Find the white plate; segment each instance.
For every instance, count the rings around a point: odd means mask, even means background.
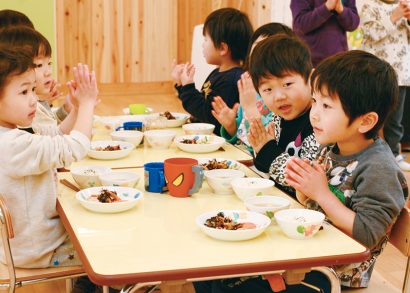
[[[110,160],[122,158],[128,156],[132,151],[135,147],[133,143],[121,141],[92,141],[91,144],[91,148],[88,153],[88,156],[95,159],[106,160]],[[121,150],[113,151],[99,151],[95,150],[95,148],[100,147],[104,147],[102,148],[109,146],[109,145],[113,146],[118,145],[120,145]]]
[[[209,212],[199,215],[196,219],[196,223],[201,230],[207,235],[211,237],[219,240],[232,241],[237,241],[246,240],[254,238],[258,236],[270,225],[271,221],[267,216],[258,213],[246,211],[230,210],[223,210],[221,211],[217,211]],[[234,230],[227,230],[211,228],[204,225],[207,219],[217,215],[218,212],[223,212],[224,215],[236,220],[238,223],[249,222],[256,224],[256,228],[252,229]]]
[[[166,120],[165,123],[165,127],[170,128],[180,127],[181,126],[186,123],[187,119],[189,118],[189,114],[183,113],[171,112],[171,114],[177,119]],[[151,114],[154,116],[160,116],[158,115],[165,113],[163,112],[159,112],[161,113],[157,113]]]
[[[225,139],[221,137],[212,135],[186,135],[184,136],[179,136],[175,138],[175,142],[178,147],[182,150],[186,152],[195,153],[206,153],[213,152],[217,150],[225,144]],[[194,139],[199,142],[196,144],[191,144],[181,143],[185,139]]]
[[[234,160],[221,158],[201,158],[197,159],[200,165],[204,165],[213,160],[215,160],[218,162],[226,162],[226,163],[228,166],[227,170],[228,169],[240,170],[241,166],[242,165],[238,162]],[[206,169],[205,171],[207,171]]]
[[[100,187],[94,187],[85,189],[80,191],[76,193],[76,199],[87,209],[95,212],[104,213],[115,213],[124,211],[130,209],[136,205],[137,205],[138,201],[143,197],[143,193],[139,190],[132,188],[127,187],[105,186]],[[98,201],[92,201],[88,199],[93,195],[99,195],[102,189],[106,189],[110,191],[115,191],[120,198],[125,201],[120,202],[110,203],[102,203]]]

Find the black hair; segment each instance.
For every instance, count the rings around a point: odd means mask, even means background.
[[[0,98],[3,93],[5,87],[8,83],[11,76],[17,76],[24,73],[29,70],[34,68],[33,59],[30,51],[26,48],[22,48],[18,50],[14,48],[7,46],[0,46]]]
[[[283,34],[290,36],[296,36],[296,35],[292,30],[291,28],[281,23],[277,23],[273,22],[263,25],[255,30],[250,40],[247,56],[244,69],[247,70],[249,69],[249,61],[252,47],[257,39],[262,36],[266,38],[274,35]]]
[[[30,19],[24,14],[18,11],[5,9],[6,10],[0,10],[0,29],[2,29],[13,26],[17,26],[21,25],[22,26],[26,26],[31,28],[34,29],[34,26]]]
[[[226,43],[230,50],[232,59],[235,61],[244,61],[246,57],[251,36],[253,32],[253,28],[247,15],[236,9],[230,8],[223,8],[214,11],[206,18],[203,29],[203,34],[208,33],[216,48],[220,48],[222,43]]]
[[[32,58],[34,58],[37,56],[45,56],[50,57],[52,52],[50,44],[46,38],[42,34],[35,30],[28,27],[22,26],[17,26],[13,27],[10,27],[0,31],[0,45],[4,46],[8,46],[17,48],[24,47],[28,48],[31,52]]]
[[[345,113],[349,118],[349,125],[358,117],[370,112],[375,112],[378,116],[378,121],[374,127],[364,135],[368,139],[375,138],[383,125],[386,118],[397,102],[399,91],[397,75],[392,66],[387,62],[369,53],[357,50],[346,52],[342,52],[328,58],[321,62],[312,74],[311,81],[312,91],[323,93],[324,90],[332,98],[339,98],[343,109]]]
[[[281,77],[288,73],[293,73],[300,74],[307,84],[312,67],[310,52],[307,46],[299,38],[281,34],[273,36],[269,37],[257,44],[252,53],[252,54],[249,66],[249,70],[255,89],[258,89],[261,78],[269,78],[270,76]]]

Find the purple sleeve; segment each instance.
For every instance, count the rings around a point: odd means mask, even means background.
[[[306,34],[316,29],[321,26],[333,15],[326,7],[324,3],[316,8],[311,5],[308,0],[292,0],[290,6],[292,12],[293,22],[293,30],[301,32],[304,34]]]
[[[352,1],[346,1],[348,2],[344,5],[344,9],[342,13],[343,14],[338,15],[337,18],[340,25],[347,31],[351,31],[355,30],[358,26],[360,22],[360,19],[357,10],[355,2],[355,0],[350,0]]]

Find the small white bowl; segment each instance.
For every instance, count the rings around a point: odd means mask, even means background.
[[[169,119],[171,120],[166,119],[164,123],[164,126],[168,128],[174,128],[179,127],[186,123],[187,119],[189,118],[189,114],[183,113],[171,112],[171,114],[177,119]],[[154,113],[149,116],[153,118],[155,117],[158,117],[165,112],[160,112],[162,113]]]
[[[212,134],[215,128],[215,125],[207,123],[189,123],[191,124],[186,124],[182,126],[182,128],[187,135],[198,134]]]
[[[184,136],[179,136],[175,138],[175,140],[177,147],[186,152],[195,153],[207,153],[216,151],[225,144],[225,139],[221,137],[212,135],[186,135]],[[184,140],[194,140],[198,143],[193,144],[183,143]]]
[[[144,133],[145,138],[149,144],[153,149],[167,149],[171,145],[176,134],[176,132],[175,131],[167,130],[149,130]]]
[[[120,141],[92,141],[91,143],[91,147],[88,153],[88,156],[95,159],[106,160],[110,160],[122,158],[128,156],[132,151],[135,147],[134,144],[128,142]],[[117,146],[115,145],[120,145],[120,150],[110,151],[101,151],[95,149],[100,147],[104,148],[108,146]]]
[[[231,181],[236,178],[241,178],[245,176],[245,173],[242,171],[231,169],[216,169],[205,172],[205,176],[209,185],[213,191],[217,194],[233,194],[233,190],[231,185]]]
[[[102,174],[99,177],[100,180],[102,185],[107,186],[118,186],[135,188],[138,183],[140,179],[140,177],[137,173],[131,172],[119,172],[115,171],[110,173]]]
[[[91,211],[102,213],[115,213],[124,211],[132,208],[137,205],[137,204],[143,196],[143,193],[139,190],[133,188],[125,187],[106,186],[97,187],[89,188],[82,190],[76,193],[76,199],[87,209]],[[102,189],[105,189],[116,192],[118,197],[120,197],[123,201],[119,202],[109,203],[104,203],[90,199],[91,195],[99,195]]]
[[[79,186],[82,189],[92,187],[99,186],[102,184],[101,183],[99,179],[99,175],[110,173],[112,171],[111,168],[103,166],[83,166],[81,167],[76,167],[71,169],[70,172],[74,180]]]
[[[290,200],[283,197],[270,195],[263,195],[259,196],[248,197],[244,202],[247,209],[251,211],[260,213],[265,215],[272,219],[277,211],[289,208],[290,204],[291,204]]]
[[[263,233],[266,228],[271,224],[271,220],[267,217],[258,213],[246,211],[226,210],[221,211],[216,211],[204,213],[197,217],[196,222],[197,226],[207,235],[211,237],[219,240],[232,241],[238,241],[251,239],[256,237]],[[249,222],[255,224],[256,228],[251,229],[229,230],[211,228],[204,225],[207,219],[217,215],[219,212],[223,212],[225,216],[229,217],[239,223]]]
[[[322,224],[326,216],[322,213],[317,211],[306,209],[287,209],[276,212],[274,216],[276,221],[284,234],[291,238],[296,239],[306,239],[311,237],[317,233],[322,225]]]
[[[140,131],[134,130],[118,130],[120,131],[115,131],[110,134],[113,141],[124,141],[132,143],[136,146],[138,146],[141,142],[143,138],[144,134]]]
[[[248,178],[237,178],[232,180],[231,184],[233,189],[235,193],[240,199],[244,201],[248,198],[257,195],[268,194],[272,192],[272,187],[274,186],[274,182],[271,180],[262,178],[250,177]]]

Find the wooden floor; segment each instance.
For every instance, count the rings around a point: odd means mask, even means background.
[[[127,107],[131,103],[143,103],[150,107],[152,107],[154,111],[163,111],[167,110],[177,112],[182,112],[183,110],[181,103],[174,94],[161,94],[157,95],[151,94],[136,94],[134,95],[124,96],[120,98],[116,96],[102,96],[102,103],[97,106],[96,113],[98,115],[123,115],[122,109]],[[387,280],[396,287],[401,289],[403,283],[405,268],[406,270],[406,258],[395,248],[388,244],[385,250],[376,262],[376,270]],[[17,289],[17,293],[45,293],[43,292],[61,293],[65,292],[65,285],[64,281],[58,281],[41,284],[32,285]],[[410,183],[410,172],[405,173],[408,182]],[[403,153],[408,155],[406,159],[410,163],[410,153]],[[142,290],[138,292],[143,292]]]

